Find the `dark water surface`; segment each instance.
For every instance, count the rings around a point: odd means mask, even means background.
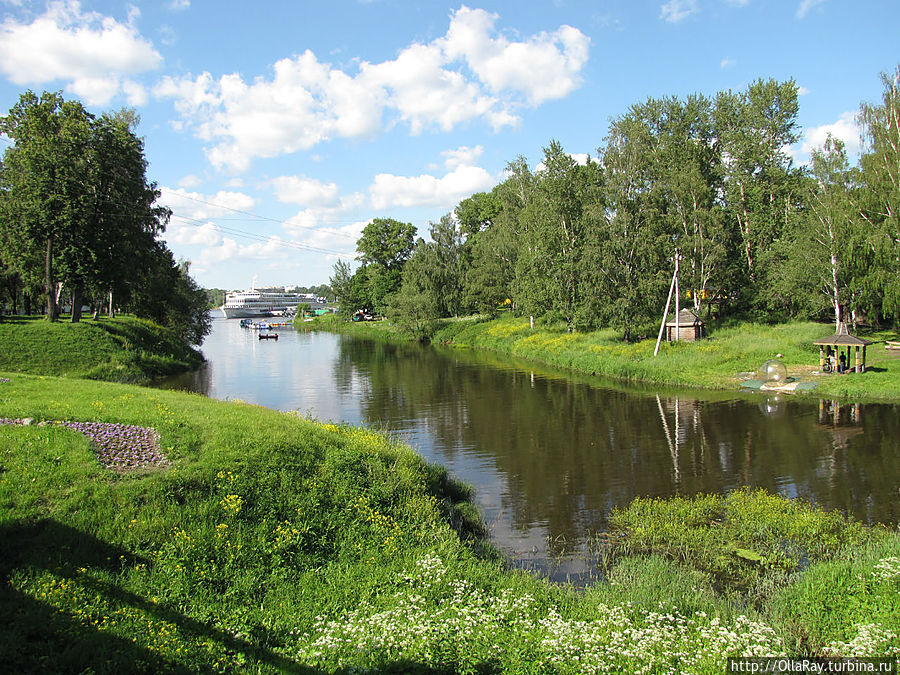
[[[295,410],[318,419],[386,429],[472,486],[495,543],[518,565],[537,568],[554,578],[576,578],[589,573],[590,557],[585,548],[589,535],[605,529],[605,518],[613,507],[626,505],[635,497],[729,491],[741,486],[761,487],[792,497],[800,496],[868,522],[898,523],[900,513],[900,405],[839,405],[817,399],[722,393],[626,389],[489,354],[431,347],[377,343],[332,334],[279,329],[279,340],[259,340],[256,331],[240,328],[238,321],[217,319],[202,349],[208,362],[201,370],[166,383],[220,399],[238,399],[280,410]]]

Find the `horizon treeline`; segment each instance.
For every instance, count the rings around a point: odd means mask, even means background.
[[[506,178],[491,191],[473,194],[429,228],[429,241],[416,237],[416,227],[387,218],[374,218],[357,242],[359,268],[339,260],[330,281],[346,313],[363,307],[391,315],[422,338],[434,319],[477,312],[495,315],[502,308],[571,330],[615,329],[631,341],[658,327],[672,281],[676,254],[679,259],[680,303],[704,318],[738,316],[767,321],[797,318],[898,325],[900,308],[900,69],[880,75],[884,88],[881,102],[861,104],[857,118],[863,142],[859,165],[851,166],[843,143],[830,135],[823,147],[813,150],[808,166],[795,166],[788,149],[802,137],[798,124],[798,86],[794,81],[756,80],[744,90],[645,100],[612,120],[596,158],[581,164],[551,139],[534,171],[521,156],[507,165]]]
[[[71,304],[71,322],[79,322],[83,304],[92,308],[96,316],[103,308],[112,316],[118,308],[168,327],[193,344],[200,344],[211,327],[206,294],[189,275],[189,261],[177,261],[160,237],[172,213],[156,203],[161,194],[155,183],[147,180],[143,141],[134,134],[140,119],[132,109],[92,116],[79,102],[65,100],[60,93],[44,92],[39,96],[28,90],[6,116],[0,117],[0,130],[15,142],[5,150],[0,167],[0,310],[6,302],[14,314],[22,303],[27,314],[43,304],[48,321],[58,320],[61,299]]]

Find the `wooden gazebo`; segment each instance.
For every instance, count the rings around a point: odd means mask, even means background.
[[[846,348],[846,371],[865,372],[865,362],[866,346],[873,344],[873,342],[854,336],[850,334],[845,323],[840,322],[837,331],[834,335],[814,341],[815,344],[820,346],[820,364],[825,365],[825,347],[834,347],[836,358]],[[851,367],[851,349],[855,349],[855,365]]]

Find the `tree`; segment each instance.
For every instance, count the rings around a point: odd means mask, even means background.
[[[27,91],[1,123],[3,130],[17,142],[6,153],[2,177],[5,251],[15,253],[9,258],[23,276],[33,275],[40,251],[48,319],[55,322],[58,312],[56,299],[63,285],[70,291],[73,323],[80,319],[82,303],[86,292],[101,297],[115,293],[125,301],[135,280],[153,264],[156,235],[163,231],[170,215],[168,209],[154,205],[160,194],[155,185],[147,181],[143,144],[133,132],[139,120],[133,111],[125,110],[95,118],[78,103],[66,101],[58,94],[43,94],[40,98]]]
[[[176,262],[171,252],[164,244],[157,242],[149,258],[150,266],[137,280],[132,290],[131,307],[135,314],[172,329],[183,339],[194,345],[200,345],[211,329],[211,320],[206,293],[189,274],[190,262],[184,260]]]
[[[154,182],[149,182],[146,176],[147,163],[144,155],[143,142],[133,133],[140,119],[130,109],[113,114],[104,114],[96,121],[93,140],[92,171],[90,178],[92,202],[87,230],[91,233],[89,264],[70,282],[74,295],[83,285],[97,297],[115,296],[126,302],[141,271],[152,265],[156,239],[165,229],[171,215],[171,210],[154,204],[161,194]],[[73,321],[76,320],[75,308],[80,309],[80,303],[73,303]]]
[[[413,249],[416,229],[413,225],[392,219],[376,218],[365,227],[357,243],[358,259],[362,262],[366,283],[366,304],[375,311],[384,311],[386,297],[399,290],[402,280],[402,270]]]
[[[15,141],[15,145],[6,150],[3,173],[3,222],[11,231],[20,253],[14,262],[21,266],[33,263],[37,249],[42,252],[44,287],[48,320],[56,321],[58,317],[57,298],[57,271],[55,266],[61,253],[69,265],[76,268],[80,263],[74,260],[86,246],[84,225],[89,199],[89,188],[85,181],[90,146],[92,117],[78,102],[65,101],[59,93],[43,93],[40,98],[30,91],[20,95],[20,100],[0,122],[0,130]]]
[[[876,261],[867,283],[874,310],[879,297],[878,314],[900,322],[900,65],[893,74],[884,73],[880,76],[884,87],[881,104],[862,104],[858,118],[866,145],[860,160],[863,181],[867,189],[857,209],[870,227],[869,248]]]
[[[798,87],[793,80],[783,82],[759,79],[742,92],[721,92],[717,97],[714,109],[715,133],[723,158],[722,164],[728,217],[737,230],[736,240],[740,241],[741,262],[735,269],[734,287],[741,286],[753,297],[743,298],[748,304],[758,303],[755,290],[764,288],[768,271],[766,253],[784,231],[792,212],[796,210],[800,172],[794,169],[786,148],[797,141]]]
[[[586,210],[603,202],[601,170],[599,165],[589,160],[586,166],[581,166],[554,140],[545,148],[542,168],[534,174],[534,197],[530,207],[533,215],[525,220],[530,224],[523,236],[523,245],[517,263],[517,284],[523,309],[534,316],[561,316],[570,330],[574,328],[576,317],[582,309],[582,293],[586,288],[581,282],[587,225]]]
[[[442,306],[441,288],[438,282],[442,270],[436,263],[436,247],[420,238],[404,267],[402,284],[399,290],[387,298],[387,314],[395,320],[402,330],[417,340],[424,341],[430,337],[435,319],[443,315]]]
[[[461,229],[467,234],[466,250],[467,264],[463,284],[464,305],[494,316],[498,307],[511,298],[520,241],[517,232],[517,222],[520,205],[517,192],[510,183],[511,178],[494,188],[491,193],[479,193],[460,203],[456,210]]]
[[[803,194],[807,209],[784,239],[787,250],[783,257],[784,263],[773,277],[776,281],[775,286],[801,308],[805,315],[815,315],[828,307],[837,325],[844,321],[849,310],[855,319],[857,281],[869,266],[860,264],[865,254],[852,196],[858,172],[850,170],[843,142],[829,135],[823,148],[812,152],[811,159],[812,175]]]
[[[605,213],[594,213],[595,224],[591,233],[592,263],[591,280],[597,291],[598,312],[603,322],[622,331],[625,340],[633,339],[637,328],[653,321],[663,308],[671,274],[675,232],[672,219],[667,216],[667,184],[661,177],[663,158],[657,151],[664,102],[650,99],[647,104],[632,107],[628,114],[619,117],[612,122],[606,145],[602,152],[608,202]]]

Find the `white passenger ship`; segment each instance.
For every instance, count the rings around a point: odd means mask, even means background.
[[[238,292],[231,292],[226,294],[225,302],[220,308],[225,318],[248,318],[281,315],[287,310],[295,310],[298,304],[303,302],[312,304],[316,299],[303,294],[272,291],[249,290]]]

